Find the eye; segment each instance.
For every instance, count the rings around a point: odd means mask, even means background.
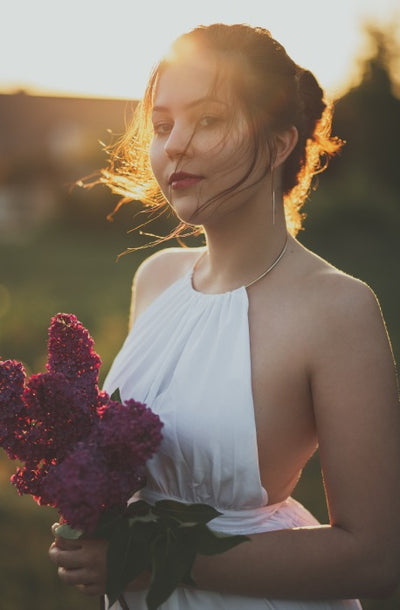
[[[199,119],[198,124],[201,127],[211,127],[222,121],[222,117],[214,115],[204,115]]]
[[[167,121],[161,121],[153,124],[153,129],[155,134],[160,135],[168,135],[170,132],[173,126],[171,122]]]

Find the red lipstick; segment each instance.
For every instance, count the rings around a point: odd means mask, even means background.
[[[170,177],[168,183],[172,189],[177,189],[186,188],[195,184],[202,180],[204,176],[196,175],[184,172],[174,172]]]

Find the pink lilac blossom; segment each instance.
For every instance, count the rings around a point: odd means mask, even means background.
[[[46,373],[33,374],[27,382],[22,364],[12,360],[0,361],[0,444],[12,459],[19,459],[24,463],[10,479],[20,494],[30,493],[39,504],[57,507],[62,518],[73,527],[88,532],[92,532],[101,515],[107,508],[119,507],[123,510],[130,496],[144,485],[145,463],[156,451],[161,441],[162,422],[149,408],[131,399],[122,404],[109,398],[107,394],[98,390],[98,372],[101,361],[93,348],[93,339],[74,315],[58,314],[51,321],[49,332],[49,353]]]

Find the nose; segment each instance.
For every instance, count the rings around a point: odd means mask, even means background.
[[[192,155],[192,142],[194,134],[191,130],[175,124],[171,130],[165,143],[164,149],[167,155],[171,158],[180,158]]]

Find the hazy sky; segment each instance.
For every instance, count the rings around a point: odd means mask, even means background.
[[[125,97],[141,97],[150,68],[176,36],[197,25],[221,21],[228,23],[243,22],[267,27],[298,63],[312,70],[331,94],[341,90],[354,74],[355,58],[362,54],[363,45],[362,24],[367,20],[384,24],[397,19],[400,25],[400,0],[335,0],[329,3],[318,0],[201,0],[146,0],[20,0],[3,0],[0,42],[0,90],[12,90],[24,88],[55,93]]]

